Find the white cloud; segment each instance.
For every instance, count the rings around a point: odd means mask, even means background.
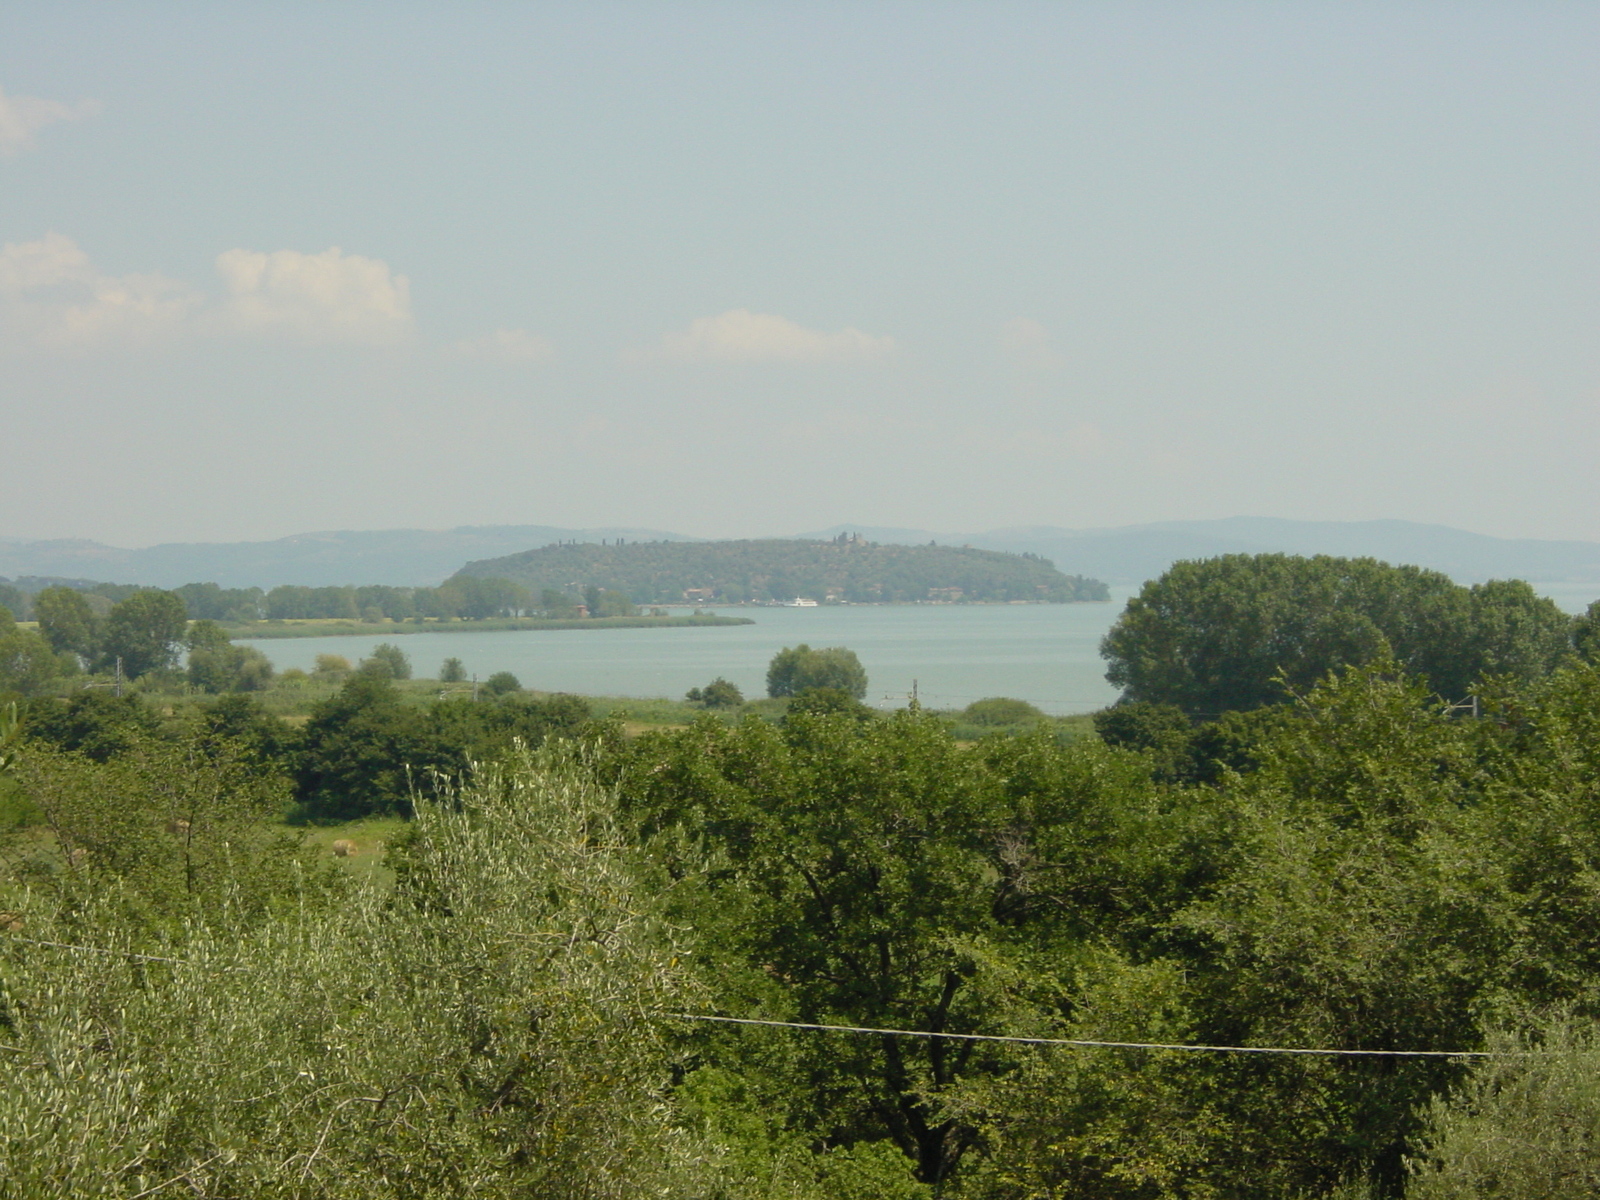
[[[322,343],[339,342],[388,343],[405,338],[412,330],[408,278],[392,274],[384,261],[356,255],[344,255],[337,246],[316,255],[285,249],[268,254],[240,248],[221,253],[215,263],[229,293],[218,314],[225,327],[248,334],[282,334],[300,340]]]
[[[1052,348],[1050,334],[1039,322],[1025,318],[1019,318],[1005,324],[1000,333],[1000,348],[1003,356],[1013,367],[1030,371],[1045,371],[1057,369],[1065,365],[1065,359]]]
[[[103,275],[94,268],[87,255],[70,238],[52,232],[37,241],[5,244],[0,250],[0,343],[10,348],[74,349],[109,343],[138,343],[177,331],[201,302],[201,297],[185,285],[157,274]]]
[[[678,363],[745,363],[768,362],[812,363],[859,362],[883,357],[893,352],[896,344],[890,337],[875,337],[850,327],[832,333],[808,329],[780,316],[734,309],[717,316],[694,319],[686,331],[666,335],[652,351],[631,356],[640,359],[655,359]]]
[[[548,360],[554,355],[555,347],[548,339],[524,330],[502,328],[478,337],[458,341],[446,346],[446,354],[458,358],[505,364],[524,364]]]
[[[7,244],[0,251],[0,343],[10,349],[58,350],[133,343],[183,331],[199,335],[287,336],[305,342],[381,344],[398,341],[412,332],[408,281],[379,260],[341,253],[337,247],[316,255],[287,250],[267,254],[235,249],[218,256],[217,267],[229,294],[222,302],[209,301],[191,286],[156,274],[106,275],[97,270],[85,252],[69,238],[53,233],[35,241]]]
[[[52,123],[76,120],[98,113],[98,105],[92,101],[84,101],[74,105],[27,96],[8,96],[0,88],[0,157],[8,157],[32,147],[36,131]]]

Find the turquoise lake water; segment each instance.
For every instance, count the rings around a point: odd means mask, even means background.
[[[379,642],[392,641],[406,652],[418,676],[434,677],[446,656],[460,658],[471,676],[510,670],[525,688],[586,694],[676,698],[720,675],[737,684],[748,698],[765,695],[765,667],[777,650],[803,642],[815,647],[841,645],[854,649],[869,674],[871,703],[889,707],[902,705],[915,683],[925,705],[953,709],[990,695],[1022,698],[1057,716],[1095,710],[1113,701],[1117,693],[1104,679],[1097,645],[1135,588],[1114,589],[1111,602],[1073,605],[837,606],[810,608],[720,608],[713,611],[754,619],[753,625],[699,628],[619,629],[462,633],[453,632],[242,641],[263,651],[279,670],[294,667],[310,670],[317,654],[339,654],[355,662]]]
[[[1022,698],[1057,716],[1093,711],[1115,700],[1117,692],[1104,679],[1098,643],[1137,587],[1113,587],[1111,602],[1073,605],[845,606],[798,609],[732,607],[714,611],[753,618],[754,625],[702,628],[622,629],[501,632],[456,632],[246,641],[262,650],[278,669],[311,669],[318,654],[338,654],[356,662],[382,640],[402,646],[418,676],[435,677],[445,657],[458,657],[479,678],[510,670],[525,688],[585,694],[676,698],[720,675],[737,684],[748,698],[764,695],[766,665],[777,650],[803,642],[815,647],[843,645],[857,652],[870,678],[869,702],[888,707],[903,705],[915,682],[924,704],[956,709],[985,696]],[[1600,591],[1594,584],[1543,584],[1538,587],[1568,611],[1581,612]]]

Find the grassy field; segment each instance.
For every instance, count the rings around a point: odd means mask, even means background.
[[[385,855],[390,840],[406,827],[406,821],[398,817],[370,817],[335,825],[299,826],[283,824],[281,828],[303,838],[303,844],[320,858],[332,861],[353,877],[388,884],[393,882],[393,872],[385,863]],[[354,842],[354,851],[341,855],[336,853],[334,847],[337,842]]]

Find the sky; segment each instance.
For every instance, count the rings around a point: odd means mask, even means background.
[[[844,523],[970,531],[1031,524],[1081,528],[1221,516],[1422,520],[1505,536],[1600,540],[1600,6],[1574,3],[659,3],[57,3],[0,5],[0,537],[93,539],[119,545],[265,539],[311,530],[518,524],[649,527],[708,537],[779,535]]]

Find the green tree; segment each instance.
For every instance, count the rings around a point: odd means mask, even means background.
[[[638,615],[638,608],[625,593],[610,589],[591,589],[595,594],[589,609],[591,617],[617,617]]]
[[[26,709],[25,731],[28,739],[103,762],[127,754],[138,744],[157,735],[160,729],[160,721],[138,694],[116,697],[107,690],[82,690],[68,699],[42,698],[30,702]]]
[[[1500,580],[1471,587],[1471,623],[1468,644],[1472,657],[1466,669],[1474,680],[1490,675],[1509,676],[1522,680],[1533,680],[1552,672],[1572,650],[1573,620],[1548,598],[1537,595],[1528,583],[1518,580]]]
[[[189,732],[186,737],[137,739],[120,755],[103,761],[38,745],[31,747],[18,768],[22,789],[49,827],[69,866],[76,868],[81,852],[96,875],[119,875],[150,907],[193,913],[197,904],[211,903],[256,872],[276,872],[285,886],[294,852],[268,823],[280,813],[288,797],[288,779],[279,771],[266,768],[228,738]]]
[[[0,707],[0,778],[7,777],[13,772],[19,752],[22,734],[16,701],[10,701]]]
[[[1186,744],[1193,727],[1190,719],[1175,705],[1137,701],[1118,704],[1095,713],[1092,718],[1095,731],[1106,744],[1136,750],[1165,750]]]
[[[1600,599],[1590,604],[1583,615],[1573,619],[1572,640],[1574,648],[1581,657],[1590,662],[1600,662]]]
[[[114,606],[106,620],[100,650],[100,663],[103,669],[111,669],[119,659],[123,673],[130,678],[136,678],[152,671],[170,667],[176,658],[188,625],[187,614],[182,600],[173,592],[143,589]]]
[[[904,712],[865,723],[835,713],[793,714],[782,728],[752,718],[732,729],[708,718],[680,733],[645,736],[625,749],[619,789],[685,908],[680,918],[699,932],[697,958],[719,1009],[733,1015],[888,1028],[974,1033],[1048,1028],[1087,946],[1163,921],[1173,908],[1175,847],[1183,843],[1185,822],[1157,809],[1140,761],[1089,743],[1067,750],[1041,734],[963,750],[932,715]],[[762,1107],[814,1144],[867,1149],[875,1143],[896,1145],[921,1183],[950,1187],[961,1164],[982,1142],[983,1114],[957,1107],[967,1080],[1003,1077],[1014,1057],[997,1046],[927,1040],[739,1030],[702,1032],[698,1058],[738,1070]]]
[[[868,677],[855,653],[844,647],[833,647],[814,650],[803,643],[795,647],[782,649],[770,660],[767,676],[768,695],[775,698],[793,696],[809,688],[836,688],[859,700],[865,697],[868,686]]]
[[[704,688],[692,688],[686,697],[690,702],[703,704],[707,708],[717,709],[738,707],[745,702],[742,693],[736,685],[719,676]]]
[[[992,697],[978,700],[968,705],[962,712],[962,719],[973,725],[999,727],[1036,723],[1046,719],[1045,714],[1033,704],[1022,700],[1003,697]]]
[[[373,647],[368,657],[361,662],[360,669],[364,672],[373,673],[385,678],[397,680],[405,680],[411,678],[412,670],[409,659],[399,647],[390,643],[382,643]]]
[[[505,579],[494,578],[490,579],[467,576],[456,576],[439,590],[449,596],[448,605],[462,618],[475,620],[514,614],[531,605],[531,599],[526,589]]]
[[[187,583],[175,591],[183,601],[191,620],[203,619],[231,623],[246,623],[262,619],[264,596],[260,588],[224,589],[215,583]]]
[[[270,661],[258,648],[234,646],[223,628],[210,620],[198,620],[190,627],[187,639],[190,648],[186,673],[189,683],[205,692],[218,693],[264,690],[270,683],[274,673]]]
[[[484,689],[490,696],[500,696],[509,694],[520,690],[521,686],[519,681],[513,673],[503,671],[492,674],[484,683]]]
[[[870,721],[876,719],[876,712],[846,691],[836,687],[806,687],[790,698],[785,710],[784,724],[807,717],[827,715],[847,717],[856,721]]]
[[[184,918],[152,931],[140,883],[182,876],[182,841],[159,819],[140,829],[151,869],[127,873],[122,887],[102,886],[103,871],[79,871],[28,911],[30,944],[7,936],[0,1027],[10,1050],[0,1101],[0,1171],[6,1194],[38,1200],[135,1195],[177,1177],[184,1192],[268,1200],[370,1200],[374,1197],[576,1200],[729,1195],[714,1144],[686,1132],[667,1102],[675,1059],[659,1014],[695,1005],[674,940],[619,836],[613,798],[565,764],[523,756],[490,778],[421,811],[397,857],[398,878],[375,886],[313,870],[262,877],[255,841],[230,853],[231,832],[212,823],[192,841],[203,866],[224,868],[227,902],[192,904]]]
[[[456,657],[447,657],[441,666],[439,676],[440,682],[453,683],[465,681],[467,676],[462,660]]]
[[[41,590],[34,599],[34,616],[41,632],[55,651],[75,654],[86,662],[93,658],[95,651],[97,624],[93,611],[81,592],[67,587],[52,587]]]
[[[0,629],[0,694],[10,692],[29,697],[44,694],[61,675],[78,670],[75,658],[56,653],[40,633],[17,628],[13,623],[9,629]]]
[[[576,615],[577,601],[569,594],[560,590],[548,587],[541,590],[539,608],[546,616],[554,618],[568,618]]]
[[[0,607],[6,607],[13,615],[14,619],[30,619],[31,607],[30,599],[26,593],[11,584],[0,582]]]
[[[1593,1023],[1567,1017],[1548,1021],[1530,1037],[1498,1032],[1489,1045],[1499,1056],[1476,1064],[1471,1077],[1450,1095],[1435,1097],[1428,1106],[1421,1146],[1409,1164],[1412,1177],[1405,1194],[1418,1200],[1477,1200],[1481,1197],[1537,1197],[1541,1200],[1590,1200],[1600,1179],[1600,1038]]]
[[[1524,582],[1495,582],[1467,590],[1437,572],[1361,559],[1264,555],[1227,555],[1203,561],[1177,563],[1133,598],[1101,644],[1109,681],[1124,689],[1124,699],[1176,705],[1192,716],[1204,717],[1277,703],[1312,686],[1330,671],[1389,658],[1406,674],[1424,677],[1441,696],[1459,701],[1486,675],[1508,672],[1530,679],[1553,668],[1565,651],[1568,623],[1551,602],[1536,597]]]
[[[463,753],[442,754],[427,736],[423,715],[405,706],[388,678],[360,671],[349,678],[338,694],[316,705],[304,727],[295,769],[297,798],[303,814],[314,819],[344,820],[375,813],[410,814],[413,788],[431,788],[431,770],[458,771],[465,761]]]

